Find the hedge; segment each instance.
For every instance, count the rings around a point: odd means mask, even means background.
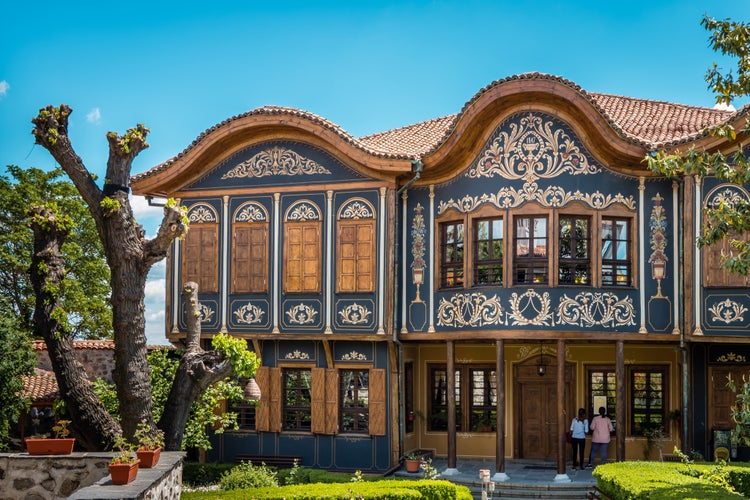
[[[698,499],[702,500],[747,498],[741,494],[732,492],[718,484],[696,476],[714,471],[711,475],[717,483],[725,482],[738,491],[747,492],[750,481],[750,469],[745,467],[727,466],[717,468],[717,464],[695,464],[690,467],[680,463],[654,462],[622,462],[598,466],[593,473],[599,489],[614,500],[655,500]]]
[[[320,484],[321,483],[285,486],[276,488],[262,488],[227,491],[193,492],[183,493],[181,498],[190,500],[222,498],[231,500],[248,499],[266,499],[309,500],[318,499],[331,500],[356,498],[386,500],[406,500],[413,499],[436,500],[472,500],[469,488],[441,480],[383,480],[381,481]]]

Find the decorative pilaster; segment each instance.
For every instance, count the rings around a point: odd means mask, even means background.
[[[680,334],[679,318],[680,318],[679,310],[681,299],[679,294],[680,264],[681,260],[679,254],[679,199],[679,184],[674,180],[672,184],[673,212],[673,234],[672,238],[673,244],[673,311],[674,325],[673,334]]]
[[[435,219],[435,198],[434,185],[431,184],[429,188],[429,203],[430,207],[429,224],[430,231],[429,232],[430,237],[429,246],[429,262],[431,263],[429,275],[429,309],[428,307],[429,322],[428,333],[435,333],[434,318],[435,311],[434,304],[434,271],[435,255],[434,251],[436,232],[434,229]]]
[[[701,219],[702,196],[701,181],[700,175],[695,176],[694,222],[693,222],[695,230],[693,243],[694,257],[693,271],[694,283],[694,314],[695,322],[693,335],[703,335],[701,324],[701,300],[702,296],[701,281],[701,260],[702,251],[696,244],[700,236],[700,232],[702,224]]]
[[[173,282],[171,299],[173,312],[172,317],[173,324],[171,333],[175,334],[179,332],[178,326],[179,310],[179,305],[181,301],[180,292],[181,288],[179,282],[180,260],[180,242],[183,241],[177,238],[173,240],[173,249],[172,274]],[[181,201],[178,197],[176,201],[177,206],[180,206]]]
[[[407,270],[408,268],[406,260],[407,256],[407,244],[408,206],[407,202],[408,198],[407,192],[405,189],[402,195],[402,212],[403,216],[402,227],[402,234],[401,238],[402,244],[402,285],[401,289],[402,293],[401,301],[402,307],[402,320],[401,333],[404,334],[408,333],[407,324],[407,295],[406,291],[407,285]]]
[[[640,315],[640,324],[639,333],[647,333],[646,323],[645,271],[645,264],[646,260],[645,255],[645,217],[644,212],[645,190],[645,177],[641,176],[639,180],[638,224],[639,256],[638,260],[639,266],[639,287]]]
[[[385,272],[387,265],[385,261],[385,222],[386,204],[385,200],[387,191],[386,187],[380,187],[379,210],[379,254],[378,279],[379,283],[378,292],[378,327],[377,334],[381,335],[385,335],[384,326],[385,279]]]
[[[228,249],[230,244],[229,239],[229,229],[230,223],[228,202],[230,197],[225,195],[222,199],[223,200],[222,209],[222,220],[223,224],[222,237],[221,269],[222,273],[222,284],[220,292],[221,302],[221,333],[227,333],[228,299],[229,292],[228,279]]]
[[[273,264],[273,279],[271,299],[271,306],[273,313],[273,328],[272,333],[276,334],[280,333],[279,326],[280,290],[279,281],[279,266],[281,255],[279,246],[280,236],[279,237],[280,226],[279,222],[280,218],[280,193],[274,193],[273,243]]]
[[[333,206],[332,202],[333,190],[326,190],[326,197],[327,214],[326,219],[326,263],[325,270],[326,290],[324,299],[325,303],[325,318],[326,324],[324,334],[332,334],[331,321],[331,305],[333,300],[332,296],[333,292],[331,284],[332,278],[332,232]]]

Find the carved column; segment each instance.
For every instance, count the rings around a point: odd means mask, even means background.
[[[505,423],[506,403],[504,361],[504,342],[501,338],[496,341],[496,363],[495,376],[497,401],[496,402],[496,472],[491,479],[497,482],[503,482],[509,480],[508,476],[505,472]]]
[[[621,461],[625,460],[625,431],[626,427],[625,396],[625,389],[626,385],[625,376],[624,347],[624,341],[619,339],[616,343],[616,409],[615,413],[616,421],[616,455],[617,461]]]
[[[639,247],[638,258],[639,278],[638,282],[640,310],[640,324],[639,333],[647,333],[646,324],[645,279],[645,264],[647,260],[645,252],[645,239],[646,239],[644,215],[645,191],[645,178],[640,176],[639,181],[638,224],[638,235]]]

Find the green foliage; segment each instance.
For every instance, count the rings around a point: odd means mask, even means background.
[[[220,433],[227,429],[237,428],[237,415],[233,412],[222,412],[223,401],[236,401],[243,398],[242,389],[237,382],[228,378],[209,387],[193,404],[186,424],[182,448],[212,449],[207,428],[213,429],[213,433]],[[162,414],[179,364],[179,353],[172,355],[166,348],[150,351],[147,357],[150,367],[154,421],[158,421]],[[114,384],[108,384],[100,379],[94,382],[94,391],[112,416],[119,420],[119,405]],[[255,355],[251,353],[254,360]]]
[[[720,152],[710,153],[692,147],[685,152],[668,153],[664,151],[656,152],[644,159],[652,171],[671,177],[690,175],[705,176],[714,174],[719,181],[741,185],[750,184],[750,162],[744,153],[742,143],[736,142],[737,136],[732,126],[727,123],[708,130],[711,135],[724,139],[734,147],[734,153],[728,156]],[[750,95],[750,27],[744,23],[728,20],[717,20],[705,15],[701,23],[710,33],[709,40],[714,50],[737,59],[737,75],[733,75],[731,70],[723,75],[715,63],[707,73],[706,81],[714,92],[718,103],[731,103],[733,99]],[[703,234],[698,241],[699,248],[728,238],[733,250],[722,258],[722,266],[731,272],[743,275],[750,275],[750,241],[746,235],[750,230],[750,204],[742,199],[732,203],[722,203],[718,206],[704,208],[705,220]],[[746,124],[745,133],[749,130]]]
[[[731,418],[735,425],[732,435],[734,440],[735,438],[739,444],[746,446],[750,446],[750,380],[743,374],[742,382],[738,387],[730,376],[728,377],[727,386],[736,396],[736,404],[730,406],[730,411]]]
[[[248,350],[246,340],[238,338],[225,334],[217,334],[212,339],[212,347],[216,350],[221,351],[229,358],[235,376],[241,378],[248,378],[253,376],[259,365],[259,361],[254,352]]]
[[[740,494],[731,489],[750,483],[750,469],[720,465],[694,465],[690,468],[678,463],[656,462],[622,462],[602,465],[594,470],[593,475],[597,480],[598,489],[614,500],[661,499],[714,499],[745,498]]]
[[[62,248],[65,279],[59,290],[61,308],[66,314],[70,333],[77,338],[108,338],[112,336],[112,316],[109,302],[110,290],[109,280],[110,274],[94,222],[86,206],[72,183],[60,180],[63,171],[58,169],[47,172],[35,168],[24,169],[14,166],[7,166],[8,176],[0,176],[0,307],[0,315],[18,319],[20,330],[31,333],[35,299],[29,273],[33,248],[33,235],[29,227],[28,210],[31,206],[43,205],[52,209],[61,216],[69,230],[69,234]]]
[[[30,340],[27,334],[22,331],[16,321],[6,316],[0,316],[0,377],[0,450],[7,449],[11,422],[17,421],[21,413],[28,408],[29,401],[20,395],[23,385],[22,375],[31,375],[36,364],[36,357],[32,351]]]
[[[135,453],[135,445],[134,445],[121,435],[120,435],[115,439],[114,446],[116,451],[110,462],[112,464],[120,464],[133,463],[137,460],[137,456]]]
[[[202,463],[187,461],[183,463],[182,482],[193,487],[199,487],[212,485],[219,483],[220,476],[235,466],[235,464],[227,463]]]
[[[164,446],[164,434],[162,430],[153,428],[144,420],[138,424],[137,428],[134,434],[134,438],[136,439],[138,446],[138,450],[153,451]]]
[[[118,212],[121,208],[120,202],[116,199],[109,197],[103,197],[100,203],[100,206],[106,214],[110,215]]]
[[[278,487],[278,480],[275,471],[265,465],[256,466],[249,462],[242,462],[242,463],[223,474],[220,479],[219,483],[222,490],[230,490],[250,488]]]
[[[280,484],[286,485],[295,484],[326,483],[346,483],[351,482],[351,474],[331,472],[320,469],[305,467],[292,468],[282,469],[278,470],[277,474]],[[293,479],[288,478],[291,474],[295,475]]]
[[[302,484],[278,487],[266,487],[262,488],[228,491],[218,491],[183,493],[182,499],[210,499],[214,498],[229,499],[245,499],[249,498],[262,499],[346,499],[350,498],[367,499],[388,499],[395,500],[414,499],[437,500],[471,500],[471,493],[467,487],[443,481],[380,480],[382,481],[367,481],[332,484]]]

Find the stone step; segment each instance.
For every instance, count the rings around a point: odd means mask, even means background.
[[[511,484],[497,483],[495,490],[486,497],[489,500],[493,498],[506,500],[521,499],[553,499],[557,500],[580,499],[585,499],[589,498],[589,493],[594,489],[589,485],[581,485],[565,484],[557,485]],[[482,500],[482,490],[481,486],[475,485],[468,485],[474,499]]]

